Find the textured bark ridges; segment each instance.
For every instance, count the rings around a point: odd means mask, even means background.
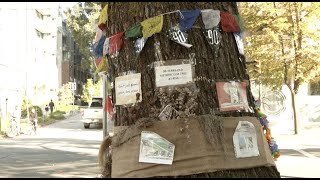
[[[112,67],[112,74],[116,77],[120,73],[130,70],[134,70],[142,74],[142,87],[143,101],[138,105],[140,109],[131,111],[130,108],[121,107],[117,107],[116,125],[131,125],[135,121],[131,119],[153,116],[149,113],[155,108],[160,110],[162,106],[158,103],[155,85],[154,69],[147,66],[158,60],[155,55],[154,42],[160,42],[161,55],[164,61],[189,58],[190,54],[194,53],[197,65],[195,71],[196,77],[202,77],[203,79],[196,82],[197,87],[200,91],[196,100],[198,104],[196,115],[209,114],[218,109],[218,101],[214,84],[212,81],[225,80],[247,80],[249,79],[245,69],[244,58],[240,61],[234,37],[231,33],[222,32],[222,40],[218,58],[214,58],[214,49],[210,46],[202,33],[203,23],[200,15],[194,25],[194,28],[188,31],[189,35],[189,43],[194,46],[189,49],[182,46],[170,40],[166,36],[166,30],[178,23],[179,16],[178,12],[164,16],[164,25],[161,33],[156,34],[149,38],[143,50],[137,59],[134,53],[134,41],[126,40],[125,45],[117,58],[109,59],[111,64],[115,64]],[[109,28],[107,32],[108,37],[117,32],[126,30],[137,23],[149,18],[160,14],[177,10],[207,9],[232,10],[236,10],[236,3],[213,3],[207,2],[193,3],[169,2],[149,3],[145,2],[113,3],[109,2]],[[241,116],[248,113],[226,113],[225,116]],[[252,107],[253,103],[250,91],[248,92],[250,98],[249,102]],[[128,11],[121,11],[118,9],[128,9]]]
[[[167,30],[178,23],[179,19],[179,13],[164,15],[164,20],[162,32],[155,34],[149,38],[137,59],[134,50],[134,41],[125,40],[124,47],[117,58],[108,58],[111,69],[111,74],[113,78],[118,77],[121,73],[134,70],[141,73],[142,91],[143,101],[132,107],[116,106],[115,126],[129,126],[134,124],[136,119],[143,118],[153,117],[160,113],[164,100],[161,98],[169,98],[168,102],[172,103],[176,101],[179,94],[185,93],[185,97],[194,99],[196,105],[190,110],[186,105],[191,105],[187,101],[182,106],[178,104],[174,107],[183,114],[194,115],[200,115],[217,113],[219,106],[214,82],[228,80],[239,80],[248,82],[249,78],[246,72],[245,61],[244,57],[240,57],[235,40],[232,33],[222,32],[222,40],[218,58],[215,57],[213,48],[209,45],[202,32],[204,25],[200,14],[193,28],[188,31],[189,37],[188,42],[194,46],[189,49],[178,44],[167,38],[166,33]],[[127,30],[132,26],[148,18],[176,10],[213,9],[223,11],[227,11],[233,14],[239,13],[235,2],[128,2],[124,3],[120,2],[109,2],[108,9],[108,28],[106,34],[109,37],[118,32]],[[195,75],[199,80],[195,82],[197,92],[195,98],[190,92],[195,88],[175,89],[176,92],[163,92],[155,87],[155,80],[154,69],[147,66],[158,60],[155,55],[155,42],[159,42],[161,55],[163,61],[182,59],[188,59],[193,52],[196,60]],[[275,167],[261,167],[244,170],[234,170],[212,173],[208,173],[182,177],[257,177],[258,175],[262,177],[280,177]],[[236,112],[220,114],[223,116],[254,116],[254,113]],[[248,84],[247,92],[249,105],[253,107],[254,102],[249,83]],[[115,101],[114,92],[113,94],[113,101]],[[177,93],[177,95],[171,94]]]

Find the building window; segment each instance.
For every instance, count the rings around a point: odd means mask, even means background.
[[[67,40],[65,36],[62,36],[62,42],[63,46],[65,44],[67,44]]]
[[[315,81],[317,82],[310,82],[309,89],[309,95],[312,95],[310,96],[315,95],[320,95],[320,81]]]

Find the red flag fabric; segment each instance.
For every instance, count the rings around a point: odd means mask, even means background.
[[[114,35],[109,38],[109,55],[113,55],[112,54],[119,51],[123,46],[123,40],[124,32],[120,32]]]
[[[113,108],[110,97],[108,95],[105,102],[105,106],[104,111],[108,113],[108,114],[112,114],[113,110]]]
[[[95,61],[97,68],[102,61],[103,57],[99,57],[99,58],[95,60]]]
[[[223,31],[228,32],[240,32],[240,28],[237,22],[237,21],[233,15],[228,12],[222,12],[221,10],[220,15],[220,19],[221,17],[220,23],[221,21],[221,27]]]

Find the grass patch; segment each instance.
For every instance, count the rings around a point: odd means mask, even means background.
[[[57,121],[65,119],[65,114],[67,114],[63,111],[55,111],[53,113],[46,117],[47,116],[38,116],[38,126],[42,127],[57,122]],[[5,118],[1,119],[1,124],[0,135],[4,135],[7,128],[10,124],[10,118]],[[21,119],[20,125],[22,133],[28,130],[28,124],[27,119]]]
[[[1,127],[0,131],[4,133],[7,128],[8,126],[9,128],[10,122],[10,118],[0,118],[1,122],[0,123],[1,123]]]
[[[51,124],[60,120],[61,120],[65,119],[65,115],[64,117],[65,112],[63,111],[56,111],[52,113],[48,116],[43,118],[44,117],[40,117],[38,121],[38,125],[42,127],[43,126],[45,126]]]

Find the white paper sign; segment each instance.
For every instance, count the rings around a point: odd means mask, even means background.
[[[162,121],[168,120],[172,119],[174,114],[177,114],[177,110],[174,109],[171,105],[167,105],[161,112],[159,115],[159,119]]]
[[[155,67],[156,82],[156,86],[159,87],[165,86],[176,85],[186,84],[190,82],[192,82],[192,65],[190,64],[183,64],[179,65],[159,66]]]
[[[236,157],[239,158],[250,157],[259,156],[259,150],[257,144],[257,140],[255,128],[253,124],[247,121],[239,121],[235,132],[233,136],[233,140],[235,151]]]
[[[140,151],[139,158],[139,162],[151,163],[162,164],[166,164],[171,165],[173,161],[175,145],[171,143],[167,140],[159,135],[153,132],[147,131],[142,131],[141,134]]]
[[[135,74],[131,74],[123,76],[116,77],[115,80],[115,85],[116,101],[116,105],[132,104],[133,103],[140,102],[142,101],[141,80],[141,73],[137,73]],[[136,94],[139,93],[140,93],[139,99],[137,102],[137,98]]]

